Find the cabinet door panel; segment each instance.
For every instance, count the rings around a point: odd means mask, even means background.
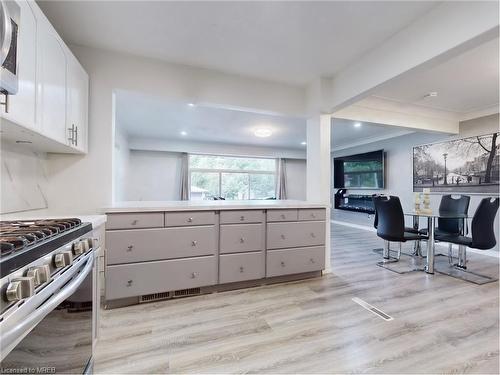
[[[18,91],[16,95],[9,96],[9,112],[5,112],[3,105],[0,109],[1,117],[5,118],[17,124],[34,129],[36,128],[36,116],[35,112],[36,106],[36,49],[37,25],[35,16],[29,4],[25,0],[17,3],[20,7],[20,20],[18,42]]]
[[[72,128],[75,128],[74,142],[70,142],[72,146],[84,152],[87,150],[87,131],[88,121],[87,117],[88,111],[88,75],[68,49],[67,62],[67,118],[66,123],[67,131]]]
[[[43,23],[38,28],[38,61],[39,71],[38,90],[39,118],[42,132],[47,136],[62,143],[67,143],[68,134],[66,131],[66,58],[63,47],[53,31],[47,24]]]

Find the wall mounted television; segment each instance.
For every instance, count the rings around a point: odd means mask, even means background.
[[[339,157],[334,158],[334,188],[339,189],[384,189],[385,185],[385,166],[384,149],[371,152]]]

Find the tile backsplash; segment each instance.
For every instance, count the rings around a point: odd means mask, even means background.
[[[0,149],[0,161],[1,165],[0,184],[0,213],[4,214],[8,213],[47,208],[48,205],[45,192],[47,191],[48,183],[46,168],[46,154],[30,150],[24,146],[5,142],[2,142]]]

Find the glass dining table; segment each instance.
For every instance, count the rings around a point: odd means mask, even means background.
[[[460,214],[448,212],[435,213],[411,211],[408,211],[403,213],[406,216],[412,216],[418,223],[418,217],[427,218],[428,230],[427,251],[426,264],[424,269],[426,273],[434,274],[435,241],[435,235],[436,219],[461,219],[465,221],[470,217],[465,214]]]

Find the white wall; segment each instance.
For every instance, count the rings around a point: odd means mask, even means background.
[[[287,199],[296,200],[306,200],[306,166],[307,164],[305,159],[289,159],[286,161],[287,185]]]
[[[131,150],[129,158],[128,175],[124,181],[117,181],[117,186],[122,185],[125,192],[125,196],[123,200],[130,201],[149,201],[180,200],[180,185],[181,153],[175,153],[156,151],[135,151]]]
[[[181,154],[176,152],[131,150],[125,154],[121,148],[114,150],[120,154],[115,156],[115,160],[119,159],[121,163],[126,163],[127,165],[118,165],[118,169],[127,172],[115,173],[114,179],[116,201],[129,201],[180,200],[180,188]],[[288,199],[306,200],[306,159],[287,159],[287,179]],[[204,153],[208,152],[203,148],[198,148],[192,152]],[[254,154],[248,156],[263,156],[265,155]],[[231,155],[239,155],[237,152]]]
[[[305,92],[303,88],[267,81],[226,74],[209,70],[167,63],[155,60],[79,46],[70,46],[73,51],[89,75],[90,81],[89,104],[89,152],[86,156],[70,155],[48,155],[48,166],[50,186],[48,193],[49,208],[55,213],[93,213],[112,203],[114,134],[113,123],[113,90],[128,90],[161,97],[170,100],[218,105],[231,108],[257,109],[262,112],[290,115],[303,115],[305,108]]]
[[[390,194],[399,196],[404,209],[411,210],[414,202],[413,189],[412,148],[416,145],[431,143],[441,140],[452,139],[491,133],[499,130],[499,115],[498,114],[460,123],[460,134],[456,136],[448,136],[439,134],[417,133],[394,138],[383,141],[334,152],[333,157],[341,156],[372,151],[382,149],[386,150],[386,190],[348,190],[348,193],[357,194],[371,194],[375,193]],[[333,219],[353,222],[372,226],[373,219],[365,214],[336,210],[332,210]],[[478,204],[485,195],[471,195],[471,200],[469,211],[471,215],[475,212]],[[442,194],[431,194],[431,207],[437,210]],[[496,240],[500,241],[499,232],[499,211],[495,222]],[[499,250],[498,242],[495,250]]]

